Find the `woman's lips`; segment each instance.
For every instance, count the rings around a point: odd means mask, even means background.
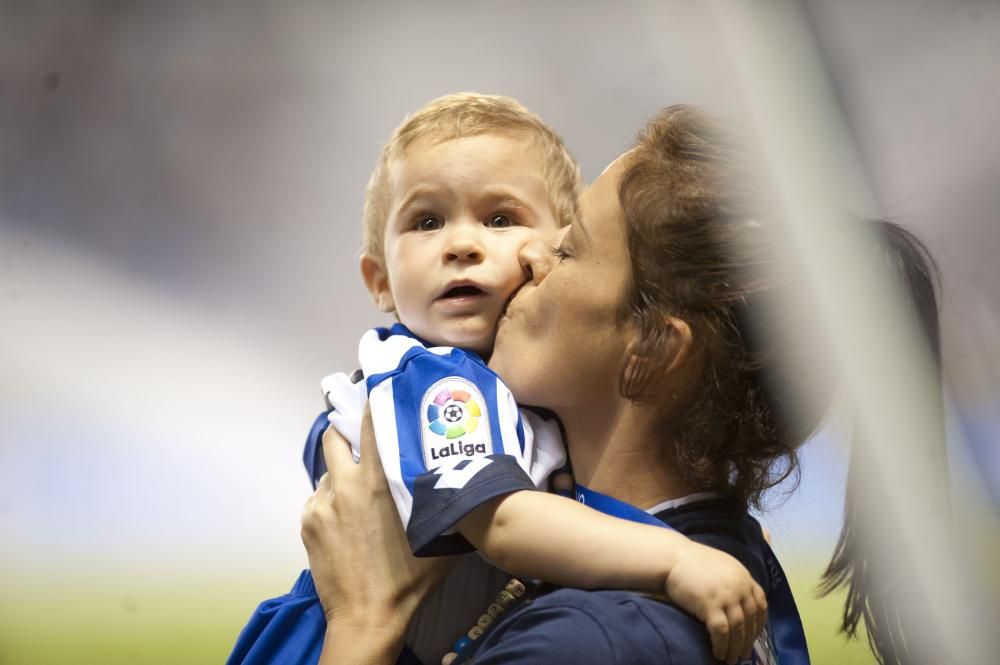
[[[511,293],[507,298],[502,307],[499,320],[502,322],[509,317],[508,311],[510,306],[521,291],[527,282],[525,282]]]
[[[497,323],[498,326],[506,321],[511,317],[510,306],[514,304],[514,300],[524,287],[524,283],[522,285],[516,288],[507,298],[503,305],[503,307],[500,311],[500,317]]]

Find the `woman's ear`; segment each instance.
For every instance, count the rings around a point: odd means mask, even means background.
[[[673,375],[679,370],[685,367],[693,352],[693,333],[688,323],[682,319],[671,316],[664,316],[654,339],[635,337],[628,345],[623,376],[623,388],[626,396],[638,396],[665,379],[674,380]]]
[[[361,257],[360,266],[363,280],[377,308],[382,312],[389,313],[395,310],[394,302],[389,283],[388,275],[383,265],[382,261],[365,252]]]
[[[680,368],[690,359],[693,349],[693,333],[687,322],[677,317],[665,316],[664,322],[667,329],[666,340],[664,351],[665,373],[670,373]]]

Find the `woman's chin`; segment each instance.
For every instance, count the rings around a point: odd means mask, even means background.
[[[517,371],[516,358],[510,357],[513,347],[500,329],[497,333],[494,343],[493,350],[488,363],[490,368],[500,376],[510,388],[510,378],[515,378],[518,373]]]
[[[498,334],[495,341],[492,353],[489,358],[488,365],[491,369],[503,378],[503,370],[505,354],[503,350],[503,345],[501,335]]]

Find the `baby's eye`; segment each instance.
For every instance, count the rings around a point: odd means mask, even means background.
[[[509,216],[502,214],[496,214],[489,217],[487,221],[487,226],[493,228],[506,228],[514,225],[514,221]]]
[[[415,228],[420,231],[431,231],[440,229],[443,225],[443,222],[440,218],[432,216],[424,216],[417,219],[415,224]]]

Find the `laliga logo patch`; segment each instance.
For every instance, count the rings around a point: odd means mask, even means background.
[[[434,384],[425,394],[420,404],[425,424],[421,429],[425,468],[433,469],[447,462],[484,457],[492,452],[488,415],[483,412],[481,406],[485,401],[477,387],[469,381],[459,377],[450,377]]]

